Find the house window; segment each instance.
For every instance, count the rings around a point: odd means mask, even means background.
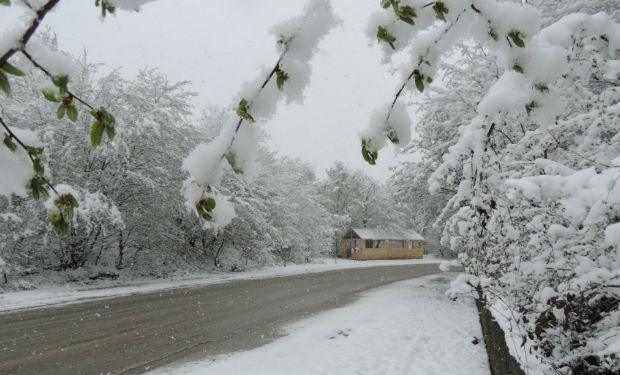
[[[365,244],[367,249],[377,249],[384,248],[385,245],[385,241],[383,240],[365,240]]]
[[[404,241],[402,240],[392,240],[391,243],[391,248],[394,249],[400,249],[404,248]]]
[[[415,249],[420,248],[420,244],[419,241],[416,241],[413,240],[409,241],[409,249]]]

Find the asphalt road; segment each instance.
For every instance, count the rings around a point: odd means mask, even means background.
[[[69,305],[25,310],[0,314],[0,374],[137,374],[174,361],[197,359],[232,351],[248,349],[265,344],[279,336],[283,325],[325,310],[341,306],[354,301],[359,292],[397,281],[440,272],[436,263],[351,269],[265,279],[232,281],[228,283],[109,298]]]

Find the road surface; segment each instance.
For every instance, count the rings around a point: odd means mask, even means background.
[[[254,280],[242,280],[221,284],[165,290],[165,291],[108,298],[68,305],[24,310],[0,314],[0,374],[138,374],[170,362],[203,358],[233,351],[250,349],[268,343],[282,334],[281,328],[286,324],[325,310],[345,305],[355,299],[357,293],[396,281],[423,276],[439,272],[437,263],[412,265],[370,267]]]

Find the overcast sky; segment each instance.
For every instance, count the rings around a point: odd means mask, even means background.
[[[272,25],[302,12],[305,0],[158,0],[144,5],[139,13],[120,11],[102,21],[93,1],[63,0],[45,21],[57,35],[60,49],[78,56],[86,49],[90,61],[112,68],[120,67],[123,75],[132,78],[138,69],[148,66],[157,68],[172,80],[190,80],[194,91],[200,93],[194,102],[197,114],[210,104],[233,108],[232,99],[244,81],[254,79],[262,65],[273,66],[277,58],[274,36],[269,33]],[[358,132],[367,126],[368,116],[373,109],[390,100],[399,82],[396,76],[390,73],[390,67],[380,64],[380,51],[375,42],[366,38],[364,31],[369,14],[380,8],[376,0],[332,0],[335,13],[343,23],[328,35],[319,46],[319,50],[312,62],[313,72],[303,105],[280,105],[274,119],[263,125],[270,137],[267,141],[268,146],[282,154],[306,160],[315,165],[320,176],[338,159],[353,168],[360,168],[370,175],[383,180],[390,175],[389,167],[397,163],[393,148],[381,151],[376,166],[370,166],[362,160]]]

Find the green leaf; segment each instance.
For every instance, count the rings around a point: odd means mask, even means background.
[[[115,7],[105,0],[96,0],[95,2],[95,6],[100,6],[101,8],[101,16],[105,18],[108,12],[112,14],[114,14],[115,10]]]
[[[54,76],[51,78],[52,82],[59,90],[61,94],[65,94],[68,90],[67,86],[69,81],[69,77],[66,75],[57,75],[59,76]]]
[[[62,217],[65,221],[69,222],[73,219],[74,215],[74,207],[78,207],[77,201],[72,194],[63,194],[54,200],[54,204],[60,212]]]
[[[214,198],[208,197],[209,198],[204,198],[197,202],[195,206],[198,214],[201,218],[207,221],[212,221],[212,216],[211,212],[215,207],[216,203]]]
[[[37,176],[43,176],[44,174],[44,167],[42,163],[41,164],[41,159],[37,158],[32,161],[33,168]]]
[[[1,69],[5,72],[16,76],[24,76],[24,72],[23,72],[11,64],[7,62],[5,62],[0,68]]]
[[[61,99],[56,97],[54,91],[50,89],[46,88],[45,88],[41,90],[46,100],[53,102],[60,102],[61,100]]]
[[[415,81],[416,86],[419,91],[422,92],[424,91],[424,84],[422,79],[420,78],[416,78]]]
[[[5,133],[5,136],[3,142],[8,149],[13,152],[16,151],[17,145],[13,142],[12,137],[8,134]]]
[[[60,235],[64,236],[68,235],[69,229],[69,225],[70,219],[69,221],[64,217],[62,212],[49,212],[48,215],[48,219],[56,235]]]
[[[378,26],[377,37],[378,41],[384,41],[388,43],[392,49],[396,49],[393,43],[396,41],[396,38],[387,31],[388,30],[382,27],[383,26]]]
[[[91,130],[91,142],[94,147],[96,147],[100,144],[102,135],[104,130],[104,126],[103,125],[100,121],[96,120],[95,120],[92,125]]]
[[[4,91],[6,95],[10,96],[11,92],[11,89],[10,84],[6,75],[3,71],[0,71],[0,90]]]
[[[418,69],[416,69],[413,71],[413,75],[415,82],[415,84],[417,88],[420,92],[423,92],[424,90],[424,81],[423,83],[424,76],[420,73]]]
[[[539,107],[539,104],[535,101],[531,101],[531,102],[526,104],[525,107],[527,115],[529,116],[534,109]]]
[[[104,127],[105,129],[106,134],[109,140],[111,140],[114,138],[115,134],[115,127],[112,125],[108,125]]]
[[[58,119],[62,119],[64,116],[67,108],[65,104],[63,103],[61,103],[58,108],[57,111],[57,117]]]
[[[407,5],[400,8],[395,8],[395,13],[398,18],[403,21],[409,24],[414,25],[415,23],[413,19],[413,18],[417,17],[417,14],[414,8],[410,6]]]
[[[521,48],[524,48],[525,46],[524,40],[520,37],[523,36],[520,31],[516,30],[511,30],[507,35],[513,42],[516,45]]]
[[[112,114],[109,113],[104,107],[100,107],[100,111],[101,111],[105,120],[105,124],[110,126],[114,126],[115,124],[115,119]]]
[[[216,202],[214,198],[210,197],[209,196],[206,200],[206,205],[209,211],[212,211],[216,206]]]
[[[383,0],[381,4],[381,6],[385,9],[389,8],[392,2],[389,0]]]
[[[11,5],[10,0],[0,0],[0,5],[9,6]]]
[[[513,65],[512,70],[513,70],[519,73],[524,74],[524,71],[521,65],[518,62]]]
[[[236,110],[237,115],[241,117],[243,119],[253,122],[255,121],[253,117],[247,112],[247,107],[248,103],[246,99],[241,99],[240,103],[239,101],[239,106]]]
[[[435,12],[436,18],[437,18],[443,21],[446,21],[445,14],[449,12],[448,8],[446,7],[444,3],[440,1],[436,1],[432,8]]]
[[[235,174],[243,174],[243,170],[237,165],[236,160],[235,154],[231,152],[228,152],[225,157]]]
[[[79,207],[79,206],[78,202],[72,194],[67,194],[68,196],[69,203],[71,206],[71,207],[75,208]]]
[[[368,148],[368,142],[364,139],[362,139],[362,155],[365,161],[372,165],[375,165],[378,157],[378,152],[376,151],[370,151]]]
[[[72,105],[67,106],[66,111],[67,116],[70,120],[74,122],[77,120],[78,116],[78,112],[75,106],[76,105],[70,104]]]
[[[491,37],[493,39],[496,41],[498,41],[499,40],[499,36],[495,30],[491,27],[489,27],[488,33]]]
[[[281,90],[282,90],[284,84],[288,79],[289,78],[287,73],[279,69],[277,69],[276,72],[277,77],[276,81],[278,89]]]
[[[43,147],[40,147],[26,146],[26,149],[28,153],[33,155],[36,156],[40,155],[43,153],[44,149]]]
[[[42,196],[48,197],[49,195],[45,186],[48,182],[44,177],[40,176],[36,176],[31,178],[26,185],[26,187],[30,192],[35,200],[37,200]]]

